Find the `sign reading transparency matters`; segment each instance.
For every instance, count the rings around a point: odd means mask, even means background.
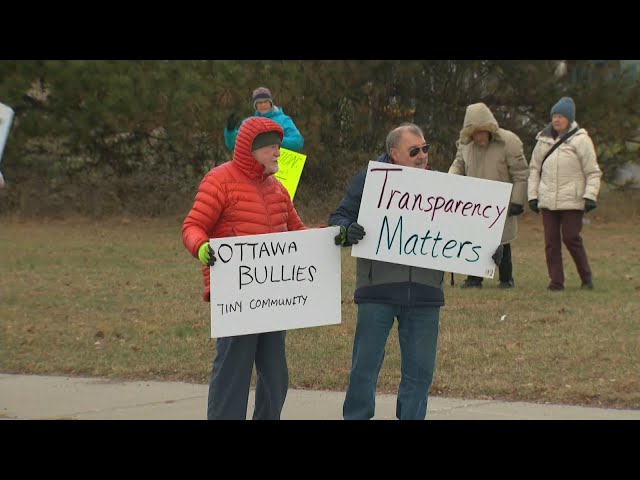
[[[496,267],[492,256],[500,244],[513,184],[414,168],[373,161],[369,163],[357,222],[365,228],[366,236],[360,242],[352,247],[352,256],[393,263],[422,267],[449,272],[492,278]]]
[[[214,251],[217,259],[214,266],[210,268],[211,337],[216,338],[334,324],[341,324],[341,248],[334,243],[334,238],[339,232],[339,226],[278,233],[210,239],[210,244]]]

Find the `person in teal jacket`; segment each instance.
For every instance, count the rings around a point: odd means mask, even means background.
[[[304,139],[290,117],[284,114],[282,107],[275,106],[270,89],[263,87],[258,87],[253,91],[252,100],[255,110],[253,116],[265,117],[279,124],[284,129],[284,136],[281,147],[292,151],[301,152],[304,143]],[[241,121],[240,117],[234,112],[228,118],[226,127],[224,130],[224,136],[225,144],[228,149],[233,151],[234,149],[239,127],[246,119]]]

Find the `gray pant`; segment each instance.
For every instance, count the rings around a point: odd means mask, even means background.
[[[208,420],[246,420],[249,390],[254,362],[257,375],[256,380],[255,406],[253,420],[279,420],[288,389],[288,370],[285,353],[285,331],[219,338],[216,342],[216,354],[213,364],[209,387],[207,416]]]

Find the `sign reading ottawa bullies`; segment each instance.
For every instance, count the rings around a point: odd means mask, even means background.
[[[210,239],[210,244],[214,251],[217,259],[214,266],[210,268],[211,280],[211,337],[215,338],[335,324],[341,323],[341,248],[334,243],[334,238],[339,232],[339,226],[280,233]]]

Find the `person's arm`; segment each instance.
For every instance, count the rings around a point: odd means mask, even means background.
[[[602,172],[598,165],[597,158],[593,142],[588,134],[580,135],[578,144],[576,149],[585,179],[585,191],[583,198],[596,201],[600,187]]]
[[[234,149],[237,136],[240,125],[245,121],[234,112],[228,117],[226,126],[224,130],[224,135],[225,145],[229,150],[233,151]]]
[[[506,159],[508,171],[512,181],[513,185],[510,202],[517,205],[524,206],[527,201],[527,185],[529,173],[529,169],[524,154],[522,141],[514,134],[507,144]]]
[[[540,180],[540,168],[542,160],[542,152],[543,148],[540,140],[538,140],[533,150],[529,167],[529,171],[527,187],[527,196],[529,201],[538,199],[538,188]]]
[[[455,158],[453,162],[448,171],[448,173],[452,174],[461,175],[466,175],[466,170],[464,162],[463,153],[463,149],[465,146],[459,143],[459,139],[456,143],[457,149]]]
[[[298,152],[302,150],[304,143],[304,139],[295,125],[292,119],[288,115],[283,115],[282,125],[283,129],[284,136],[283,137],[282,148]]]
[[[347,230],[352,223],[357,222],[367,170],[366,168],[355,175],[352,179],[343,198],[334,212],[329,216],[328,223],[329,226],[340,226]],[[345,240],[344,246],[349,246],[352,244]]]
[[[198,258],[198,250],[202,244],[209,241],[210,233],[218,221],[223,210],[226,206],[226,200],[222,185],[217,181],[215,173],[211,170],[203,179],[200,184],[192,207],[184,221],[182,227],[182,238],[185,248],[196,258]]]
[[[288,231],[294,231],[308,229],[304,224],[300,218],[298,213],[290,197],[289,193],[282,183],[278,181],[278,185],[282,192],[285,196],[287,200],[288,213],[287,228]]]
[[[225,145],[228,149],[232,151],[234,150],[236,138],[238,133],[238,129],[234,129],[230,130],[226,128],[224,130],[224,137]]]

